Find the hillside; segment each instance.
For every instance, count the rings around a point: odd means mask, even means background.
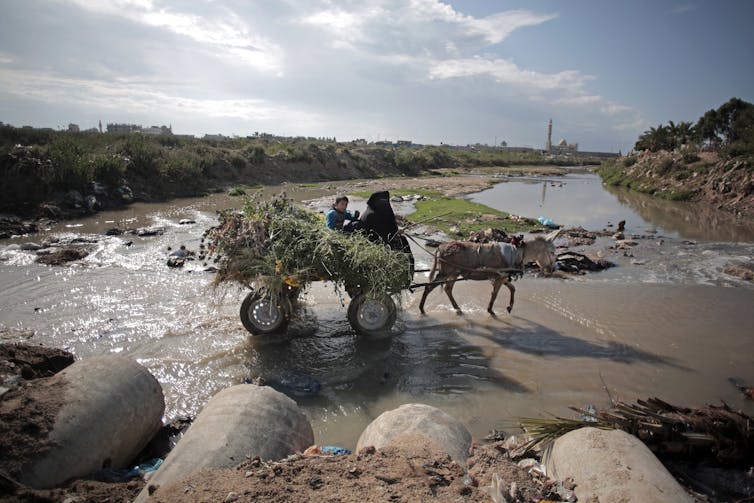
[[[754,167],[744,158],[721,159],[719,154],[714,152],[705,152],[690,154],[663,151],[657,152],[644,151],[604,165],[597,170],[607,185],[624,187],[640,192],[671,200],[700,202],[733,213],[742,218],[754,217]]]
[[[688,122],[661,124],[646,131],[640,136],[634,148],[636,152],[622,158],[603,164],[598,171],[604,182],[613,186],[621,186],[644,193],[672,200],[701,202],[732,213],[741,218],[749,218],[754,215],[754,106],[735,97],[716,109],[709,110],[694,124]]]
[[[277,184],[283,182],[309,182],[392,176],[417,176],[439,174],[436,170],[444,170],[444,176],[457,169],[530,165],[567,165],[600,163],[596,158],[546,158],[539,152],[509,152],[502,149],[482,146],[460,150],[447,146],[388,146],[307,138],[287,138],[265,135],[243,138],[208,140],[168,135],[77,133],[2,126],[0,130],[0,214],[10,214],[30,218],[70,218],[139,201],[163,200],[175,197],[196,196],[223,190],[235,184]]]

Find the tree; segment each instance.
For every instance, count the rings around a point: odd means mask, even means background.
[[[750,142],[754,133],[754,105],[734,97],[717,109],[709,110],[700,118],[695,127],[698,140],[716,147],[728,146],[739,141]]]

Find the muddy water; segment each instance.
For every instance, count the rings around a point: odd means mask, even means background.
[[[669,236],[711,241],[754,242],[754,221],[732,219],[729,214],[711,208],[690,203],[671,202],[622,189],[603,186],[599,176],[589,173],[575,173],[562,177],[545,179],[533,178],[498,184],[490,189],[473,195],[471,199],[501,210],[536,218],[544,216],[563,226],[582,226],[588,229],[602,229],[626,220],[628,233],[645,233],[648,228]]]
[[[725,242],[714,238],[693,244],[683,242],[684,233],[606,193],[609,219],[623,211],[631,212],[629,227],[654,226],[666,237],[641,239],[629,258],[602,246],[619,267],[600,274],[569,280],[527,278],[516,283],[516,303],[512,316],[505,313],[506,291],[498,298],[498,319],[484,312],[489,290],[488,283],[457,284],[456,295],[466,314],[458,317],[439,288],[428,297],[427,316],[418,315],[418,294],[404,294],[402,312],[391,337],[376,342],[355,337],[346,320],[344,302],[327,283],[316,283],[305,296],[289,342],[276,344],[248,336],[237,316],[244,291],[214,292],[210,286],[212,277],[196,262],[179,271],[165,267],[168,246],[197,248],[202,231],[213,223],[215,209],[239,203],[222,195],[157,205],[139,205],[56,228],[50,233],[100,237],[93,253],[80,264],[61,269],[32,264],[33,254],[5,247],[20,240],[0,242],[0,324],[37,330],[31,341],[66,348],[81,357],[109,352],[131,355],[155,373],[166,393],[168,418],[195,414],[213,393],[248,376],[262,376],[274,383],[299,382],[299,394],[320,388],[317,394],[294,397],[311,417],[317,442],[353,447],[363,427],[381,412],[411,401],[433,404],[462,419],[477,437],[491,429],[508,427],[510,418],[551,413],[573,417],[567,406],[607,406],[609,397],[625,400],[655,396],[687,406],[723,400],[754,415],[754,407],[726,379],[735,375],[754,384],[754,287],[721,274],[725,261],[752,259],[754,242]],[[164,226],[165,234],[155,237],[101,236],[108,227]],[[318,197],[329,189],[301,188],[296,197]],[[579,195],[579,184],[568,182],[561,190]],[[428,264],[429,256],[416,249],[419,264]],[[192,218],[197,224],[178,225],[181,218]]]

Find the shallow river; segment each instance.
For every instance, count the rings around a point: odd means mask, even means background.
[[[598,228],[625,218],[628,233],[646,236],[628,255],[608,249],[611,239],[603,238],[592,248],[619,266],[604,272],[567,280],[528,277],[517,282],[516,302],[512,315],[506,314],[507,292],[500,292],[497,319],[484,312],[490,288],[488,283],[459,283],[454,291],[466,314],[457,317],[439,288],[429,296],[426,317],[418,315],[419,293],[403,295],[403,309],[391,337],[378,341],[363,340],[352,333],[341,300],[328,283],[316,283],[304,297],[300,317],[291,328],[293,339],[284,344],[269,344],[251,337],[240,325],[238,311],[244,291],[213,292],[210,276],[198,262],[179,270],[166,268],[167,246],[197,249],[202,231],[214,223],[214,210],[238,204],[238,200],[219,195],[160,204],[136,204],[125,210],[59,225],[47,234],[99,237],[96,250],[80,264],[69,267],[47,267],[33,263],[34,254],[5,247],[25,241],[41,241],[46,234],[0,243],[0,325],[36,330],[30,341],[69,349],[79,357],[108,353],[128,354],[147,366],[162,384],[167,401],[166,420],[197,413],[213,392],[251,376],[262,376],[272,381],[296,378],[316,380],[322,387],[315,396],[294,397],[311,418],[317,443],[353,447],[363,427],[380,413],[411,401],[433,404],[463,420],[475,436],[484,436],[491,428],[509,428],[514,417],[553,414],[575,417],[568,405],[606,407],[610,397],[627,401],[654,396],[685,406],[723,401],[754,415],[754,407],[726,379],[734,375],[754,385],[754,286],[721,273],[727,262],[754,258],[754,231],[718,214],[703,214],[698,208],[605,191],[593,175],[571,175],[547,185],[542,201],[542,183],[508,182],[472,198],[517,214],[550,217],[558,223]],[[161,225],[166,232],[158,237],[101,236],[109,227],[139,227]],[[300,188],[294,195],[302,200],[333,193],[334,189]],[[429,255],[416,248],[419,266],[429,264]],[[181,218],[192,218],[197,224],[178,225]]]

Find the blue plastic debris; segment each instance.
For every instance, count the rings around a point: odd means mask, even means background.
[[[550,228],[558,228],[558,225],[553,222],[550,218],[544,216],[540,216],[538,219],[539,223],[540,223],[544,226]]]
[[[340,447],[332,446],[322,446],[320,449],[322,453],[335,456],[348,455],[352,453],[352,451],[348,449]]]
[[[127,481],[133,478],[140,477],[149,472],[157,470],[163,462],[163,459],[159,458],[153,458],[130,469],[115,469],[109,468],[100,470],[91,475],[91,479],[109,482],[122,482]]]

